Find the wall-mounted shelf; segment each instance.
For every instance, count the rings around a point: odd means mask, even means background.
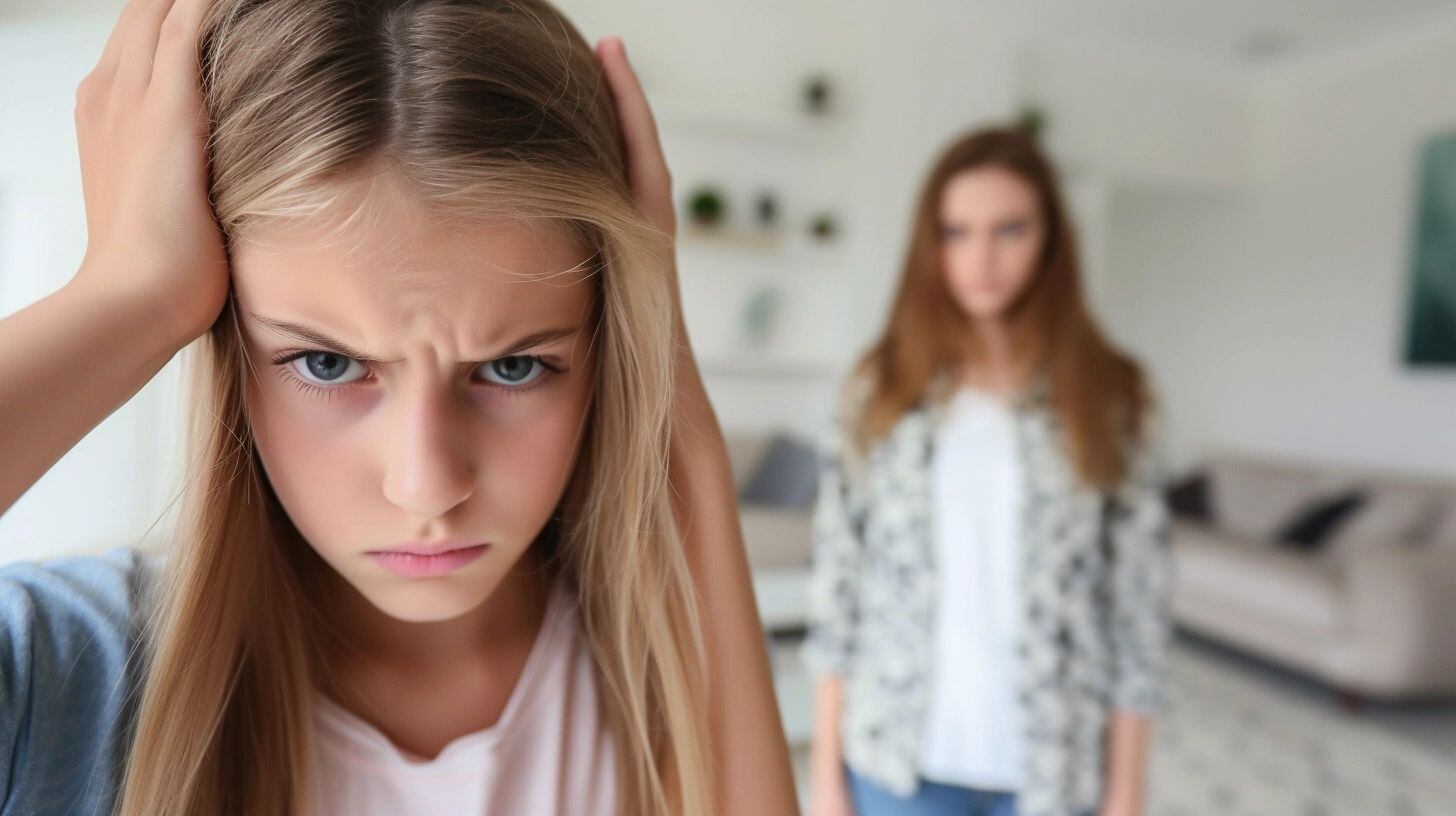
[[[663,129],[669,131],[682,130],[711,137],[736,140],[749,140],[798,148],[822,148],[844,137],[843,116],[836,114],[815,115],[796,110],[765,112],[746,110],[727,111],[707,105],[700,101],[681,98],[653,98],[652,104],[655,117]]]
[[[771,229],[759,229],[727,226],[723,227],[706,227],[688,222],[682,227],[680,240],[684,245],[740,251],[781,251],[788,242],[785,230],[781,228]]]
[[[711,354],[699,360],[699,368],[705,376],[728,376],[740,378],[753,378],[823,380],[837,378],[840,373],[840,366],[832,361],[806,358],[797,359],[777,356],[766,350],[744,348],[738,357],[731,357],[722,352]]]

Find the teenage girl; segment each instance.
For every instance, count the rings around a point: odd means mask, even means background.
[[[65,287],[0,323],[0,512],[192,340],[193,431],[182,527],[164,554],[127,550],[0,569],[0,813],[166,814],[754,814],[795,812],[792,781],[751,593],[723,440],[685,338],[673,262],[671,186],[651,115],[618,39],[591,46],[544,0],[131,0],[75,101],[89,239],[81,269]]]

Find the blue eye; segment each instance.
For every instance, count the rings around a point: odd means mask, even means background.
[[[364,373],[364,367],[357,360],[331,352],[321,351],[314,351],[304,353],[291,361],[294,371],[304,377],[311,384],[338,385],[352,382]],[[359,376],[347,379],[344,378],[351,368],[357,368]]]
[[[539,358],[531,356],[510,356],[491,361],[484,365],[487,380],[501,386],[512,387],[520,387],[533,382],[546,372],[546,367]]]

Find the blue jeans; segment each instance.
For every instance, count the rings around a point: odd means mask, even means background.
[[[1015,796],[1011,793],[979,790],[943,784],[921,779],[916,793],[908,798],[901,797],[880,787],[846,766],[846,771],[856,816],[1016,816]]]

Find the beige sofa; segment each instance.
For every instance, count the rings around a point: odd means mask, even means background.
[[[1187,629],[1311,675],[1354,697],[1419,697],[1456,693],[1456,484],[1232,455],[1211,458],[1205,466],[1213,515],[1207,524],[1175,520],[1172,538],[1176,578],[1172,598],[1174,620]],[[1306,503],[1353,488],[1365,491],[1366,501],[1314,552],[1301,552],[1275,542],[1278,530]]]
[[[1225,454],[1206,463],[1214,515],[1209,524],[1175,520],[1172,538],[1175,579],[1171,605],[1175,620],[1182,628],[1311,675],[1348,694],[1365,697],[1418,697],[1456,693],[1456,484]],[[744,504],[739,509],[761,615],[768,630],[802,627],[811,552],[811,511]],[[1366,500],[1317,553],[1297,552],[1274,542],[1275,534],[1304,503],[1354,487],[1365,488]],[[756,469],[771,441],[767,433],[727,433],[731,465],[740,490]]]
[[[811,559],[812,529],[812,508],[798,509],[740,503],[740,517],[761,617],[767,630],[795,629],[804,626],[807,580]],[[773,438],[771,434],[754,432],[726,432],[725,436],[736,485],[741,492],[756,471],[768,451]]]

